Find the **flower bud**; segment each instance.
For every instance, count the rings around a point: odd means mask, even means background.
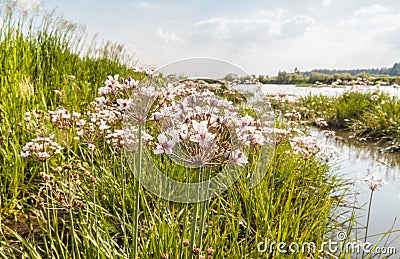
[[[229,150],[228,152],[227,150],[224,154],[224,158],[227,159],[229,158],[230,154]]]
[[[191,245],[190,244],[189,240],[185,239],[183,242],[183,246],[187,247],[187,246]]]
[[[200,249],[198,248],[194,248],[193,251],[194,256],[195,255],[199,255],[200,253]]]
[[[189,102],[193,104],[196,103],[197,99],[195,95],[193,95],[189,97]]]
[[[210,105],[213,107],[217,107],[218,105],[218,100],[217,99],[213,99],[210,101]]]
[[[154,120],[158,122],[159,120],[160,122],[161,116],[160,114],[154,114]]]

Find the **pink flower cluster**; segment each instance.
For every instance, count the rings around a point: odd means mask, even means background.
[[[363,180],[364,184],[372,191],[376,191],[377,190],[381,187],[386,183],[382,178],[376,176],[370,175],[371,176],[366,176]]]

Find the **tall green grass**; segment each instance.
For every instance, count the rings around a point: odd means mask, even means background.
[[[0,141],[0,178],[1,186],[0,197],[1,203],[0,216],[18,206],[20,200],[24,200],[37,171],[33,165],[23,163],[17,155],[23,143],[32,137],[31,131],[23,119],[26,111],[53,109],[61,105],[78,111],[92,100],[96,94],[96,90],[107,75],[118,73],[122,75],[132,74],[132,70],[123,63],[120,55],[123,51],[120,45],[113,44],[101,45],[96,41],[91,42],[85,41],[86,33],[83,27],[59,17],[53,12],[45,13],[26,13],[18,10],[14,1],[0,1],[0,14],[3,24],[0,36],[0,135],[5,139]],[[61,94],[56,94],[53,90],[59,90]]]

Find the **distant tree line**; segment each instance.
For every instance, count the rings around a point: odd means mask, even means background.
[[[312,72],[313,72],[330,75],[337,74],[350,74],[351,76],[355,76],[359,74],[364,73],[372,75],[383,75],[400,76],[400,63],[395,63],[392,67],[386,68],[381,68],[359,69],[347,69],[349,70],[343,69],[314,69],[310,71],[306,72],[302,72],[303,76],[310,76]]]
[[[368,79],[373,76],[378,80],[385,80],[391,83],[400,81],[400,78],[397,77],[400,76],[400,63],[395,63],[392,67],[388,68],[357,69],[352,69],[348,70],[342,69],[316,69],[306,72],[300,72],[296,67],[293,72],[279,71],[277,77],[268,77],[260,75],[258,79],[261,83],[284,84],[292,84],[301,85],[314,84],[318,82],[329,84],[339,79],[342,80],[351,80],[359,77]]]

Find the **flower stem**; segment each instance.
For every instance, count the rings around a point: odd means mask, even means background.
[[[369,204],[367,216],[366,226],[365,230],[364,243],[368,242],[367,241],[368,232],[370,217],[372,201],[374,191],[372,190],[371,189]],[[364,250],[363,253],[362,257],[364,258]]]
[[[124,238],[124,246],[126,250],[127,248],[126,254],[129,254],[129,250],[128,247],[129,247],[128,243],[127,230],[126,232],[127,227],[126,214],[125,194],[126,186],[126,176],[124,166],[122,166],[122,198],[121,202],[122,206],[122,226]],[[121,156],[121,161],[123,161],[123,160]],[[120,155],[122,156],[122,154]]]
[[[138,224],[139,212],[139,208],[140,180],[140,176],[142,168],[142,129],[143,125],[139,123],[138,130],[138,152],[137,171],[138,179],[137,179],[135,187],[135,201],[134,222],[134,226],[133,247],[133,258],[136,259],[138,256]]]
[[[199,248],[202,249],[203,237],[203,233],[205,216],[207,209],[207,200],[205,200],[200,202],[200,215],[199,232]],[[210,169],[208,175],[207,179],[209,180],[211,175]],[[205,194],[206,194],[205,198],[206,196],[207,198],[208,192],[209,185],[208,187]],[[203,171],[203,173],[202,176],[204,173]]]
[[[375,191],[371,191],[369,204],[367,217],[366,228],[364,240],[365,243],[367,239],[367,237],[369,224],[370,218],[371,207],[372,203],[373,193]]]
[[[196,202],[194,206],[191,225],[191,230],[190,249],[190,255],[193,255],[194,248],[196,247],[195,241],[196,239],[196,234],[197,216],[199,208],[199,202]],[[201,174],[201,170],[197,168],[196,173],[196,177],[197,183],[200,181]],[[198,193],[199,191],[198,186],[197,184],[196,191]]]

